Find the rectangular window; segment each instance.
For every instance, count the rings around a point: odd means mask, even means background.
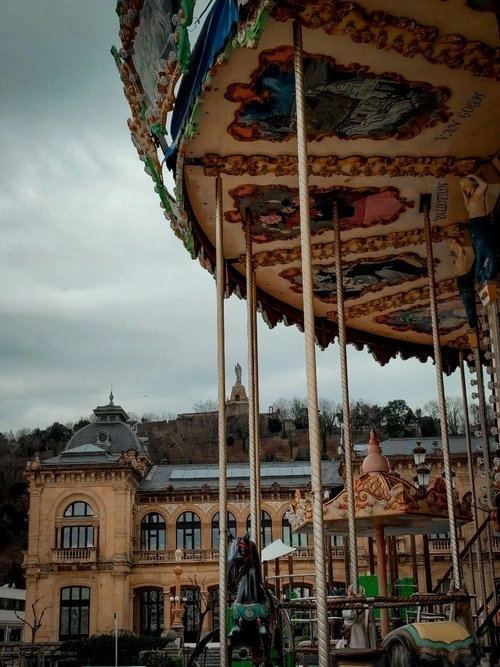
[[[90,589],[87,587],[66,587],[61,589],[60,608],[60,619],[59,640],[63,641],[71,639],[75,639],[84,638],[89,636]]]
[[[67,549],[72,548],[77,548],[94,547],[94,526],[63,526],[61,534],[61,548]]]
[[[12,628],[10,631],[9,641],[13,642],[17,642],[21,641],[21,629],[17,628]]]

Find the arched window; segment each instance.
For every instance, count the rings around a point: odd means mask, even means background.
[[[81,501],[77,501],[70,504],[66,509],[64,513],[64,517],[74,517],[93,516],[93,511],[89,504],[85,502]]]
[[[265,510],[261,510],[261,535],[262,549],[272,543],[273,539],[272,534],[272,521],[270,516]],[[251,528],[251,516],[249,515],[247,519],[247,531],[250,532]]]
[[[296,547],[303,547],[307,546],[308,542],[308,538],[307,534],[301,533],[292,533],[290,524],[285,513],[282,519],[282,539],[285,544],[289,546]]]
[[[142,519],[141,526],[141,550],[154,551],[162,550],[166,549],[166,524],[162,515],[158,513],[149,513]]]
[[[211,543],[213,549],[219,549],[219,511],[212,517],[212,532]],[[227,527],[229,532],[236,538],[237,523],[234,515],[230,511],[227,514]]]
[[[144,589],[139,592],[140,604],[140,635],[160,635],[163,629],[164,623],[164,618],[163,595],[161,589]]]
[[[85,638],[89,636],[90,588],[81,585],[61,588],[60,605],[59,641]]]
[[[94,513],[91,507],[88,503],[81,501],[75,501],[66,507],[63,515],[64,519],[58,530],[57,546],[61,549],[84,549],[91,548],[96,546],[96,532],[98,525],[97,517],[94,519]]]
[[[201,549],[201,522],[199,517],[196,513],[188,511],[181,514],[177,520],[176,529],[176,547],[183,549]]]

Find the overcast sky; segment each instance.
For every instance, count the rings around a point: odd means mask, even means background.
[[[96,405],[106,403],[112,381],[116,402],[132,412],[166,414],[191,411],[196,400],[216,399],[215,285],[212,277],[195,262],[172,233],[131,141],[126,121],[130,114],[109,48],[118,42],[118,23],[114,0],[0,0],[0,101],[1,176],[0,181],[0,431],[49,426],[53,421],[69,422],[88,415]],[[435,370],[431,364],[394,361],[382,369],[368,354],[349,350],[351,397],[382,404],[394,398],[404,398],[413,409],[435,398]],[[278,398],[305,397],[304,340],[299,331],[281,325],[271,332],[259,317],[260,391],[262,411]],[[234,364],[240,362],[246,383],[247,367],[245,304],[233,296],[227,303],[227,392],[234,381]],[[337,345],[318,353],[319,395],[341,401]],[[458,394],[458,378],[451,379],[450,393]]]

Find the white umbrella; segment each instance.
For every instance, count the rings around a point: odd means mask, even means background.
[[[261,555],[261,561],[264,562],[274,560],[283,556],[288,555],[296,551],[296,548],[284,544],[282,540],[278,539],[273,542],[262,550]]]

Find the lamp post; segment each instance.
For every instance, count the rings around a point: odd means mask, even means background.
[[[414,477],[415,486],[421,491],[425,491],[429,482],[430,472],[429,466],[425,463],[426,453],[426,448],[422,446],[422,442],[418,441],[413,449],[413,455],[416,468],[416,473]],[[432,580],[430,568],[428,540],[428,534],[422,534],[422,543],[424,558],[424,564],[426,591],[431,593],[432,589]],[[417,569],[417,563],[414,559],[414,573]],[[416,550],[413,557],[416,559]],[[415,581],[418,587],[418,580]]]
[[[425,463],[426,453],[426,448],[422,446],[421,442],[417,441],[416,445],[413,449],[413,455],[416,468],[416,473],[414,477],[414,481],[416,486],[419,490],[424,491],[428,486],[430,474],[430,467]]]
[[[183,571],[180,564],[183,558],[183,551],[179,547],[174,553],[176,564],[174,568],[175,580],[175,596],[170,597],[170,602],[172,606],[173,618],[172,629],[176,631],[178,637],[183,638],[183,618],[184,608],[181,602],[181,576]]]
[[[115,667],[118,667],[118,625],[117,614],[118,613],[114,612],[114,623],[115,645]]]

